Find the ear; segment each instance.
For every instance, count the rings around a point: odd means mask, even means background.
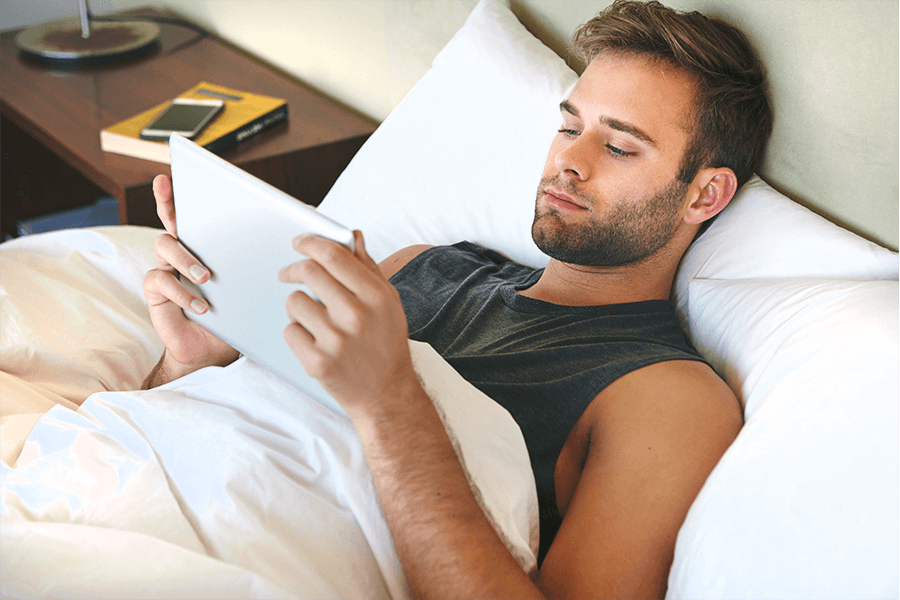
[[[733,171],[728,167],[702,169],[693,180],[691,200],[687,206],[684,218],[687,223],[698,225],[716,215],[726,207],[737,191],[737,178]]]

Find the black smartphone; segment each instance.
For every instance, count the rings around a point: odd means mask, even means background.
[[[189,139],[194,139],[219,113],[224,107],[224,101],[215,99],[202,99],[176,98],[140,132],[140,138],[150,140],[167,141],[172,133],[177,133]]]

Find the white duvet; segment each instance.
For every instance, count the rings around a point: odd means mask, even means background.
[[[102,391],[87,398],[76,411],[65,399],[42,415],[24,440],[17,461],[2,465],[2,502],[0,508],[0,594],[12,598],[405,598],[409,595],[358,439],[349,421],[244,358],[226,368],[208,368],[153,391]],[[528,457],[520,431],[507,412],[462,379],[427,344],[411,343],[416,369],[442,414],[484,509],[525,570],[534,571],[537,540],[537,502]],[[29,249],[45,250],[44,258],[79,265],[67,278],[123,260],[119,232],[72,233],[79,249],[65,247],[66,236],[29,241]],[[34,328],[30,360],[36,364],[51,354],[39,331],[42,305],[25,306],[28,274],[47,289],[39,257],[6,251],[3,273],[22,276],[16,290],[3,285],[0,308],[6,313],[20,311],[16,323]],[[6,382],[37,387],[23,368],[30,354],[5,333],[1,358]],[[88,285],[76,292],[52,284],[57,302],[77,301],[65,310],[97,312],[96,296]],[[107,307],[87,328],[107,327],[120,317]],[[109,285],[98,279],[92,286],[107,294]],[[4,249],[22,249],[24,241]],[[121,273],[113,272],[111,281],[121,280]]]

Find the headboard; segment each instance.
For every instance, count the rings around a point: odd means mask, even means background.
[[[674,8],[699,11],[728,20],[746,31],[768,66],[776,115],[775,129],[761,176],[775,188],[833,221],[896,251],[898,244],[898,3],[894,0],[666,0]],[[307,0],[303,2],[186,0],[161,0],[157,3],[199,22],[226,39],[307,82],[340,101],[381,122],[429,68],[434,57],[463,23],[477,0]],[[608,4],[608,0],[510,0],[512,11],[539,39],[563,55],[567,40],[576,27]],[[0,5],[0,20],[6,28],[70,14],[75,3],[64,0],[41,3],[17,3]],[[94,0],[93,11],[143,6],[147,0]]]

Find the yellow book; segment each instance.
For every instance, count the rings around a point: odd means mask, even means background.
[[[270,126],[287,118],[288,106],[286,100],[236,90],[206,82],[201,82],[178,97],[201,99],[218,98],[225,102],[224,109],[193,141],[214,153],[220,153]],[[141,139],[140,131],[170,103],[167,101],[157,106],[102,130],[99,135],[102,150],[168,164],[171,162],[168,143]]]

